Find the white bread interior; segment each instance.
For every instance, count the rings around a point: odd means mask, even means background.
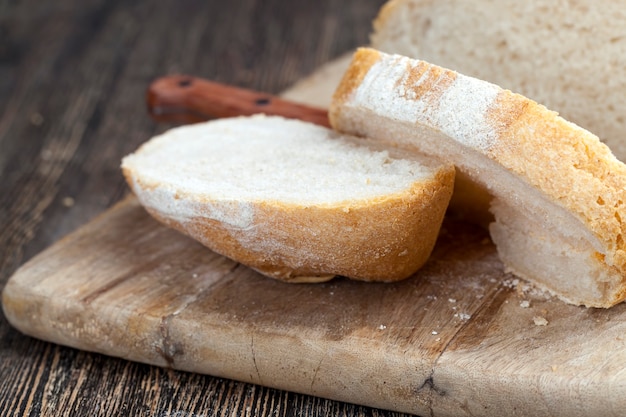
[[[557,112],[566,119],[598,135],[612,150],[620,160],[626,161],[626,114],[624,110],[624,93],[626,87],[626,4],[623,0],[600,2],[593,0],[580,0],[565,2],[550,0],[500,0],[493,2],[478,0],[392,0],[384,5],[374,23],[371,45],[376,49],[420,59],[481,79],[486,80],[530,98]]]
[[[506,267],[511,271],[549,290],[569,303],[597,307],[610,307],[626,298],[626,247],[623,237],[626,195],[626,168],[597,137],[531,100],[490,83],[473,78],[424,62],[397,55],[390,55],[368,48],[358,50],[334,96],[329,115],[333,127],[342,132],[365,137],[399,148],[422,153],[453,164],[477,186],[488,191],[493,198],[491,205],[495,220],[490,227],[491,235]]]
[[[251,117],[230,118],[176,128],[150,140],[137,151],[123,159],[122,168],[126,178],[139,200],[156,219],[194,238],[213,250],[271,277],[292,282],[321,282],[338,275],[365,281],[394,281],[408,277],[423,265],[433,248],[453,187],[455,170],[451,164],[437,162],[414,156],[399,158],[389,152],[326,128],[295,120],[259,115]]]

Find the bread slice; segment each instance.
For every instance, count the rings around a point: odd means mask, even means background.
[[[491,206],[496,221],[490,225],[491,235],[508,270],[550,290],[568,303],[607,308],[626,298],[626,245],[624,241],[624,221],[626,217],[626,168],[597,137],[531,100],[494,85],[424,62],[367,48],[358,50],[342,82],[336,91],[330,111],[331,124],[338,130],[350,134],[365,136],[382,143],[420,152],[454,164],[469,179],[493,195]]]
[[[366,281],[394,281],[408,277],[423,265],[433,248],[453,188],[455,167],[414,157],[396,158],[387,151],[372,149],[354,138],[340,135],[330,129],[295,120],[259,116],[225,119],[176,128],[147,142],[139,150],[123,159],[122,166],[125,177],[141,203],[159,221],[188,235],[215,251],[271,277],[292,282],[321,282],[338,275]]]
[[[626,161],[626,118],[623,95],[626,88],[626,3],[622,1],[579,0],[571,2],[559,2],[551,0],[501,0],[494,2],[479,0],[390,0],[381,10],[375,22],[371,42],[375,49],[425,60],[498,85],[524,95],[560,113],[562,117],[598,135],[612,150],[620,160]]]

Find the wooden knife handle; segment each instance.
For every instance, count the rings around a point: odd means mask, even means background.
[[[210,119],[248,115],[260,113],[298,119],[329,127],[328,115],[326,110],[307,106],[282,99],[278,97],[263,93],[226,85],[191,76],[181,75],[174,75],[160,78],[156,80],[149,86],[146,98],[149,112],[154,119],[165,122],[194,123]]]

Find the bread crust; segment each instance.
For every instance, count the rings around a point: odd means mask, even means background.
[[[251,228],[239,228],[201,215],[204,203],[208,208],[215,202],[205,201],[196,206],[199,215],[183,222],[150,205],[148,195],[155,187],[143,183],[135,173],[128,169],[123,170],[128,183],[151,215],[161,222],[193,238],[216,252],[242,263],[270,277],[289,282],[324,282],[338,275],[358,280],[391,282],[406,278],[419,269],[427,260],[434,246],[453,187],[454,179],[454,167],[448,165],[439,170],[429,180],[416,182],[403,192],[372,199],[325,206],[302,206],[277,202],[253,202],[254,221]]]
[[[543,192],[556,204],[575,214],[603,245],[607,253],[597,254],[600,258],[606,257],[606,263],[626,275],[626,244],[623,237],[626,215],[626,166],[615,158],[607,146],[591,133],[559,117],[556,113],[520,95],[503,90],[498,97],[495,107],[505,111],[494,111],[489,116],[490,124],[503,126],[498,136],[498,140],[489,151],[488,156],[515,173]]]
[[[576,294],[576,303],[605,308],[624,299],[626,293],[624,280],[615,283],[615,270],[618,277],[626,277],[626,244],[623,239],[626,195],[626,168],[596,136],[561,118],[555,113],[527,98],[495,86],[422,61],[384,54],[369,48],[357,50],[349,74],[359,73],[360,83],[344,79],[333,99],[329,115],[333,128],[343,132],[366,136],[442,158],[456,164],[462,172],[470,159],[483,158],[483,166],[501,170],[525,188],[516,197],[516,190],[498,185],[499,179],[487,176],[476,169],[466,171],[471,179],[511,206],[527,204],[524,193],[531,190],[541,202],[521,210],[527,216],[533,215],[532,210],[550,206],[544,214],[543,224],[557,227],[565,240],[570,240],[570,231],[578,240],[583,236],[590,257],[603,264],[608,275],[596,278],[598,286],[607,286],[602,280],[611,281],[605,293],[599,298],[589,299],[583,294]],[[438,140],[420,142],[418,137],[409,138],[411,129],[425,131],[442,138],[452,138],[458,149],[448,155],[436,147]],[[532,280],[549,286],[551,277],[526,276]],[[550,219],[556,213],[564,219]],[[509,265],[510,270],[520,270],[514,265]],[[567,230],[566,224],[575,230]],[[558,285],[553,291],[559,293]]]
[[[454,186],[455,169],[453,165],[414,157],[399,157],[391,151],[352,137],[340,135],[329,129],[294,120],[259,115],[219,120],[200,125],[178,128],[154,138],[122,161],[122,170],[129,185],[148,212],[161,222],[188,235],[216,252],[242,263],[270,277],[291,282],[322,282],[338,275],[365,281],[395,281],[409,277],[425,263],[433,248]]]
[[[623,135],[626,125],[623,115],[623,92],[626,87],[626,79],[618,69],[626,66],[626,31],[623,21],[626,16],[624,4],[620,2],[608,2],[601,7],[591,0],[578,0],[565,7],[560,3],[548,0],[532,0],[525,2],[505,0],[487,4],[480,1],[450,0],[391,0],[383,6],[374,22],[374,30],[370,37],[372,47],[388,53],[395,53],[428,61],[491,82],[520,93],[559,112],[565,118],[597,134],[612,150],[620,160],[626,161],[626,142]]]

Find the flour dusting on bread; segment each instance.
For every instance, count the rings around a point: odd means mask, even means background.
[[[455,174],[453,165],[410,155],[399,157],[393,152],[326,128],[295,120],[258,116],[225,119],[173,129],[143,145],[137,152],[124,158],[122,167],[129,184],[141,202],[155,218],[203,243],[210,248],[272,277],[292,282],[320,282],[339,275],[369,281],[392,281],[408,277],[425,263],[435,243],[452,190]]]
[[[490,225],[491,236],[508,271],[527,279],[570,303],[598,307],[610,307],[626,298],[626,168],[595,135],[565,120],[536,102],[487,82],[461,75],[427,62],[384,53],[368,48],[357,50],[350,67],[335,94],[329,115],[333,127],[342,132],[360,136],[411,152],[421,153],[436,159],[454,164],[466,180],[454,191],[465,191],[466,205],[455,205],[456,210],[471,209],[473,190],[487,190],[491,195],[491,211],[496,220]]]
[[[387,53],[393,53],[423,60],[490,82],[519,93],[556,111],[565,118],[598,135],[622,161],[626,161],[626,122],[623,93],[626,89],[626,31],[626,6],[623,1],[580,0],[565,2],[550,0],[500,0],[493,2],[478,0],[391,0],[385,3],[374,23],[374,30],[371,37],[372,47]]]
[[[431,66],[421,61],[414,61],[398,55],[385,55],[371,67],[361,84],[355,91],[352,99],[354,103],[366,103],[376,114],[408,122],[417,122],[458,138],[466,145],[477,149],[486,150],[492,145],[496,137],[495,128],[488,121],[486,116],[490,107],[496,98],[500,90],[497,86],[484,83],[449,70]],[[379,92],[392,90],[394,94],[381,94]]]

